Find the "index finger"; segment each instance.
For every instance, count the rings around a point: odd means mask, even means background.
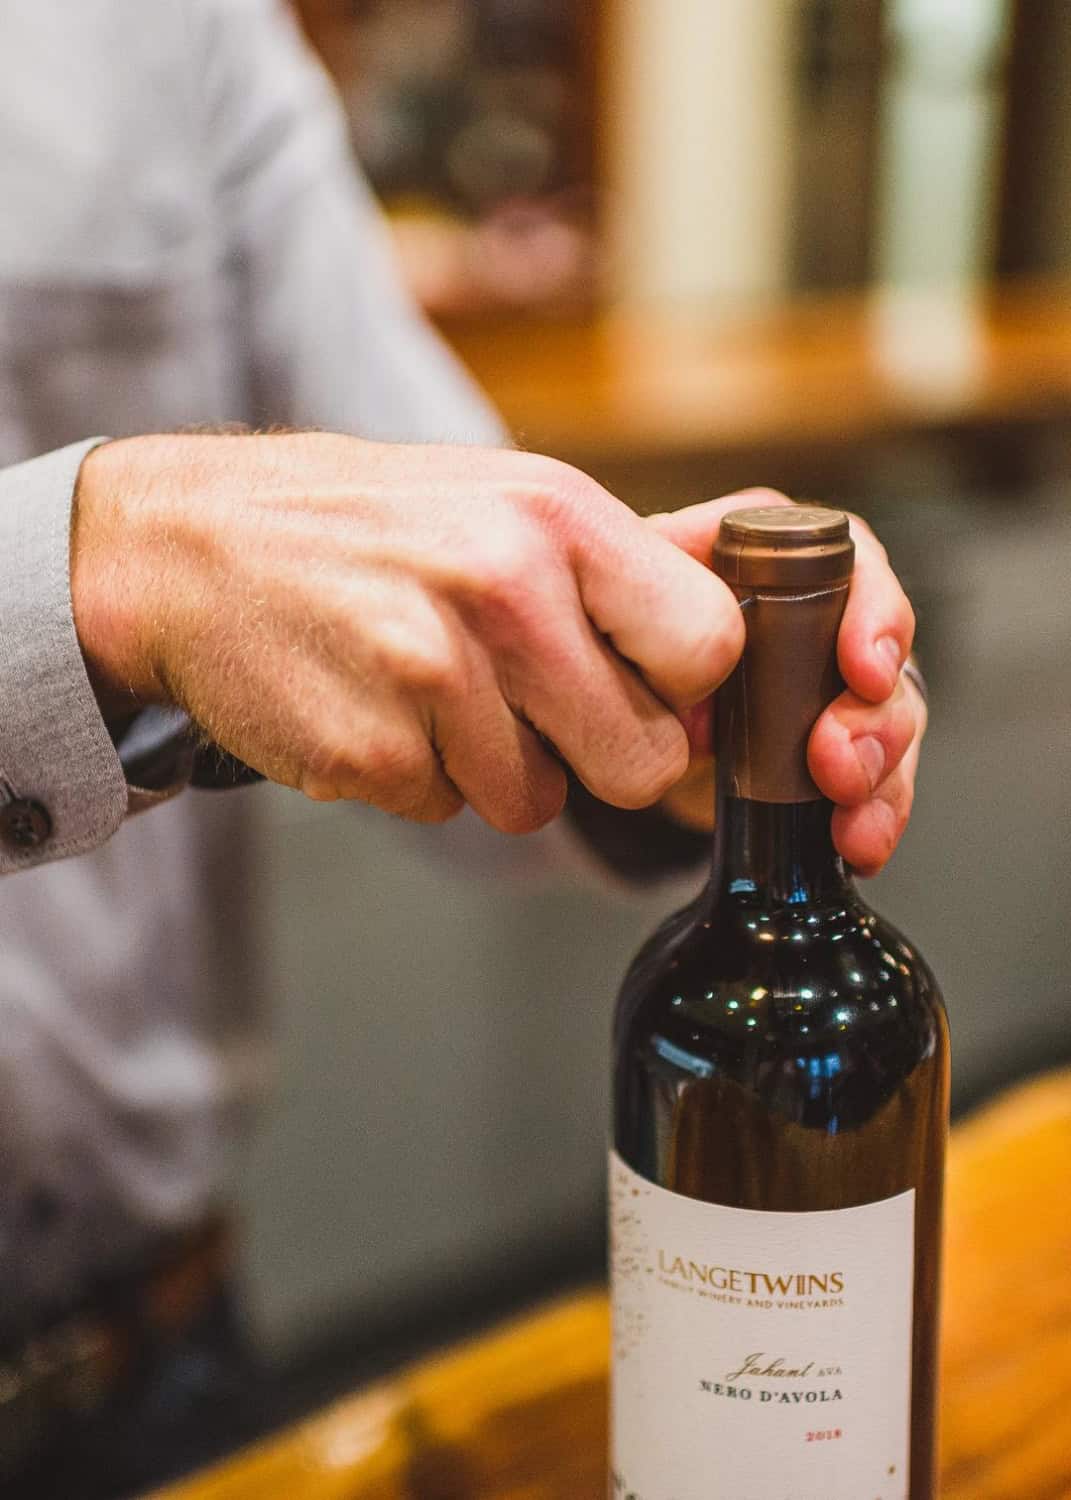
[[[698,559],[702,552],[682,549],[619,502],[614,501],[592,533],[574,538],[572,560],[583,607],[594,625],[636,669],[663,701],[679,711],[708,697],[732,671],[744,646],[743,617],[731,589]],[[708,559],[718,522],[711,516],[698,522],[696,531],[705,532]]]
[[[709,568],[711,564],[713,548],[723,517],[732,511],[755,507],[790,506],[795,503],[782,493],[768,488],[751,488],[673,511],[649,515],[645,523],[675,545]]]

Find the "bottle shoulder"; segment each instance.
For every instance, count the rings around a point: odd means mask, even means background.
[[[942,997],[930,969],[909,940],[876,913],[849,887],[840,898],[811,905],[792,903],[765,908],[744,898],[701,899],[666,923],[637,956],[623,986],[616,1013],[615,1036],[619,1067],[637,1066],[657,1072],[665,1081],[720,1077],[758,1088],[769,1086],[775,1075],[785,1088],[795,1076],[812,1093],[816,1067],[827,1082],[868,1077],[881,1096],[948,1044]]]

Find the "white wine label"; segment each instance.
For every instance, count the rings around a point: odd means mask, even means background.
[[[610,1168],[613,1371],[611,1500],[908,1500],[915,1191],[859,1207],[812,1213],[761,1212],[723,1207],[685,1197],[648,1182],[611,1151]]]

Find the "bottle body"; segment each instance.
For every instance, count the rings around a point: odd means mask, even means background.
[[[847,517],[821,508],[771,507],[733,513],[722,520],[713,567],[742,602],[746,639],[740,662],[715,698],[714,732],[718,779],[712,876],[696,903],[665,924],[634,960],[615,1015],[611,1219],[614,1334],[611,1493],[618,1500],[934,1500],[939,1259],[949,1084],[948,1030],[943,1004],[930,970],[908,942],[864,904],[833,846],[832,809],[810,777],[807,743],[816,718],[838,693],[837,639],[855,556]]]
[[[831,853],[827,803],[786,810],[725,798],[718,814],[753,852],[772,841],[791,851],[789,880],[757,881],[723,847],[711,883],[692,906],[667,922],[638,955],[622,989],[615,1018],[611,1185],[614,1327],[613,1496],[662,1500],[934,1500],[937,1307],[943,1168],[948,1112],[948,1031],[942,1000],[929,969],[909,944],[865,905]],[[800,871],[800,848],[827,848],[828,880]]]

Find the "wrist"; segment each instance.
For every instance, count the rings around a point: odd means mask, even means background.
[[[154,615],[149,577],[142,558],[141,534],[145,519],[136,514],[152,484],[151,439],[126,439],[103,444],[88,453],[80,469],[72,504],[70,559],[71,600],[75,628],[91,684],[104,717],[113,725],[134,714],[145,704],[167,700],[151,647]]]

